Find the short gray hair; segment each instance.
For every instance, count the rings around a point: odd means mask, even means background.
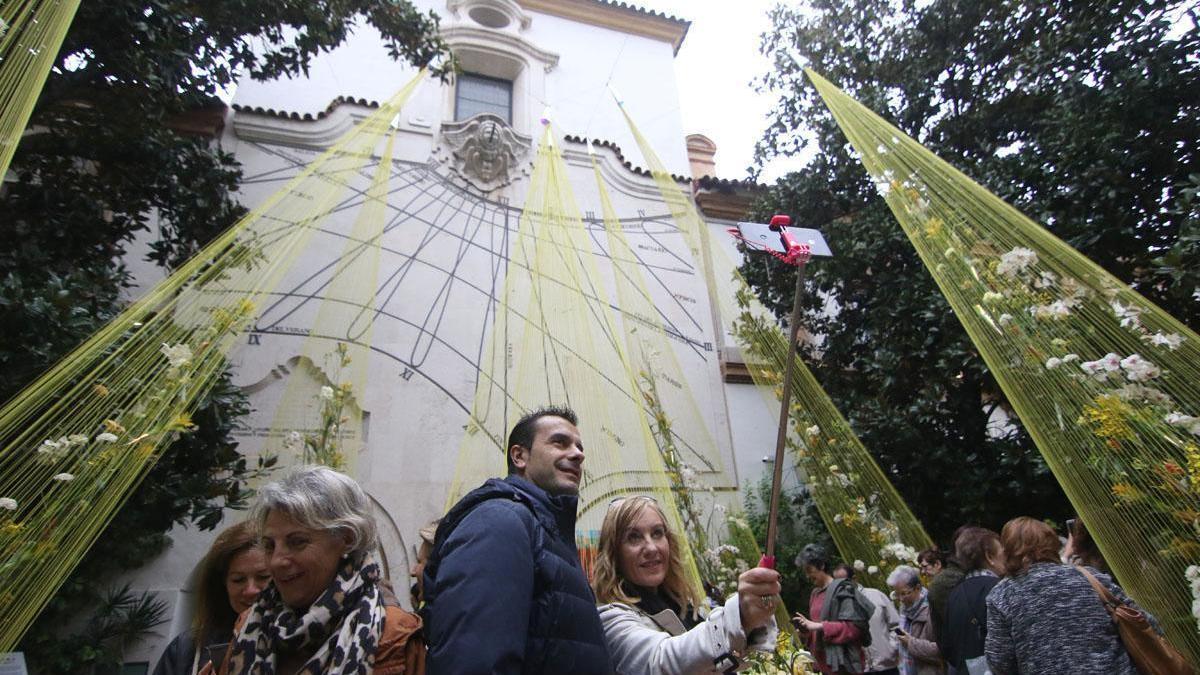
[[[324,466],[300,466],[288,470],[282,478],[259,489],[250,512],[250,520],[261,535],[270,512],[278,510],[287,514],[302,526],[317,530],[342,532],[349,535],[352,554],[373,550],[379,544],[376,524],[370,512],[369,498],[359,484],[348,476]]]
[[[902,565],[895,568],[889,575],[887,579],[888,586],[894,587],[901,584],[910,589],[915,588],[921,584],[920,574],[915,568],[906,565]]]

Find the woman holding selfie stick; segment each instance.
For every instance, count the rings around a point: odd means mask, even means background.
[[[901,661],[900,670],[903,675],[939,675],[944,672],[944,665],[937,645],[934,641],[934,631],[930,613],[927,590],[922,586],[919,572],[914,568],[907,566],[899,566],[892,571],[886,581],[901,604],[901,625],[895,632],[901,648]]]

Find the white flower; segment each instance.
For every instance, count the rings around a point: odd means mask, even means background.
[[[861,560],[856,559],[853,563],[853,566],[856,571],[862,571],[866,569],[866,564]]]
[[[835,473],[839,471],[839,469],[838,465],[834,464],[833,464],[829,466],[829,471],[834,472],[836,472]]]
[[[1012,277],[1014,277],[1022,271],[1037,262],[1037,254],[1031,249],[1021,247],[1017,247],[1002,255],[997,269],[997,273]]]
[[[1128,357],[1120,361],[1120,365],[1125,371],[1126,378],[1133,382],[1143,382],[1158,377],[1161,373],[1160,369],[1152,363],[1137,354],[1133,354]]]
[[[1163,420],[1168,424],[1186,429],[1190,433],[1200,436],[1200,418],[1182,414],[1176,411],[1169,414]]]
[[[989,291],[984,293],[983,300],[984,303],[996,303],[1001,302],[1004,298],[1003,294],[997,292]]]
[[[9,24],[3,19],[0,19],[0,38],[2,38],[7,32],[9,28]]]
[[[1034,283],[1034,287],[1041,289],[1050,288],[1057,284],[1058,278],[1053,272],[1043,271]]]
[[[1171,398],[1165,393],[1157,389],[1134,383],[1127,383],[1115,391],[1119,398],[1126,401],[1146,403],[1161,405],[1167,405],[1172,402]]]
[[[17,509],[18,505],[14,499],[5,497],[6,498],[0,498],[0,509],[6,509],[4,510],[14,511]]]
[[[874,575],[879,573],[879,567],[875,565],[872,565],[867,568],[867,572],[870,574]]]
[[[180,343],[173,346],[163,343],[160,352],[168,359],[169,365],[173,368],[178,368],[188,364],[194,356],[188,344]]]
[[[320,390],[320,398],[323,400],[332,400],[334,397],[334,391],[332,387],[328,386],[322,386]]]
[[[283,447],[287,450],[298,450],[302,447],[303,441],[302,435],[297,431],[290,431],[285,437],[283,441]]]
[[[834,522],[836,523],[840,523],[842,522],[844,517],[843,514],[839,513],[834,515]]]
[[[105,443],[118,441],[118,437],[114,434],[109,432],[102,432],[95,437],[98,442],[105,442]]]
[[[818,436],[820,433],[820,427],[814,424],[806,429],[806,434],[809,436]]]
[[[1044,319],[1060,319],[1065,318],[1071,315],[1071,308],[1069,304],[1062,300],[1057,300],[1051,304],[1034,306],[1031,310],[1035,318]]]
[[[88,443],[88,437],[82,434],[73,434],[68,437],[69,444],[74,445],[84,445]]]
[[[1003,313],[998,319],[999,325],[1004,326],[1008,326],[1013,322],[1014,318],[1011,314]]]
[[[47,439],[38,447],[37,452],[41,455],[52,460],[61,458],[66,455],[70,446],[70,442],[65,436],[56,441]]]
[[[1125,307],[1120,302],[1113,300],[1110,304],[1116,317],[1119,319],[1121,327],[1129,328],[1138,326],[1140,322],[1141,309],[1133,306]]]
[[[69,482],[74,480],[75,476],[69,473],[63,472],[53,476],[53,480],[61,482]]]
[[[1166,346],[1172,351],[1178,348],[1182,343],[1184,339],[1179,333],[1173,333],[1168,335],[1161,332],[1157,332],[1148,338],[1150,344],[1157,346]]]
[[[1101,381],[1106,380],[1109,374],[1118,371],[1121,365],[1121,357],[1114,353],[1108,353],[1103,358],[1093,361],[1080,363],[1080,368],[1086,373]]]
[[[1062,359],[1056,357],[1052,357],[1045,362],[1045,369],[1054,369],[1063,363]]]
[[[1079,360],[1081,358],[1076,354],[1070,353],[1062,357],[1062,363],[1067,363]]]

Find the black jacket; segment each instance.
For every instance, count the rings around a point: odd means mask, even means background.
[[[948,664],[952,665],[961,672],[965,672],[965,660],[984,655],[987,626],[986,596],[999,581],[998,577],[987,575],[965,578],[950,593],[946,608],[946,621],[943,635],[939,641],[943,656]]]
[[[426,636],[429,643],[427,670],[431,675],[440,673],[468,675],[479,673],[610,673],[611,667],[593,595],[579,561],[574,535],[577,500],[575,496],[553,496],[522,478],[511,476],[504,480],[492,479],[463,498],[442,520],[424,573]]]

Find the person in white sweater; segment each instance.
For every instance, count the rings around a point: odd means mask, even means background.
[[[703,606],[698,590],[691,587],[683,572],[680,544],[657,502],[649,496],[623,497],[611,503],[601,528],[593,584],[608,649],[618,675],[682,675],[696,673],[725,672],[738,665],[749,650],[773,651],[777,632],[774,614],[781,588],[779,573],[767,568],[752,568],[739,576],[737,593],[702,618],[697,609]]]

